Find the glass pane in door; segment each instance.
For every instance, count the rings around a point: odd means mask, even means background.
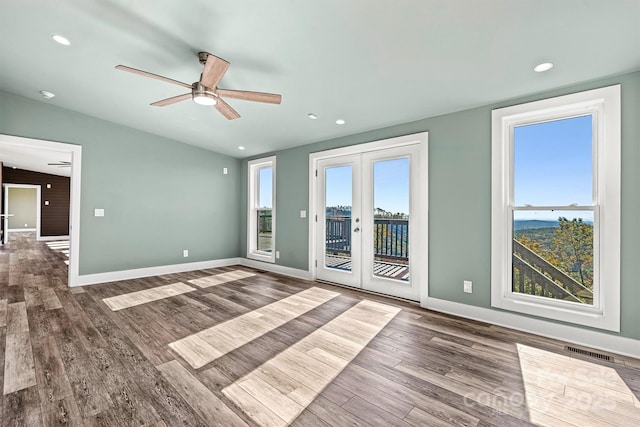
[[[325,169],[325,256],[324,261],[325,267],[333,269],[351,271],[352,267],[351,225],[352,213],[352,165],[329,167]]]
[[[373,241],[374,251],[373,264],[373,272],[375,276],[404,281],[409,281],[409,197],[410,191],[409,158],[399,158],[389,160],[373,161],[373,198],[374,202]]]

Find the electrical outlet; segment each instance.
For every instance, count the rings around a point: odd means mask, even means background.
[[[188,249],[184,249],[186,250],[183,250],[183,257],[187,257],[189,256],[189,252]]]
[[[277,252],[275,254],[277,259],[281,258],[280,257],[280,255],[279,251],[275,251]]]
[[[223,170],[223,174],[226,175],[228,174],[228,168],[224,167]]]
[[[464,288],[464,292],[467,293],[472,293],[472,281],[467,281],[466,279],[463,283]]]

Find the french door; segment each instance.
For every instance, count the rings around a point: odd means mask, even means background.
[[[382,293],[412,300],[419,300],[420,292],[417,280],[413,280],[412,263],[416,261],[414,255],[419,237],[417,231],[419,188],[418,172],[419,164],[419,145],[408,145],[399,147],[333,157],[318,160],[315,192],[317,209],[316,236],[316,275],[318,279]]]

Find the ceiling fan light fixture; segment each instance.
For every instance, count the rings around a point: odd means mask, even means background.
[[[192,93],[192,98],[194,102],[200,105],[208,106],[212,106],[217,104],[217,97],[214,92],[210,90],[199,82],[196,82],[194,86]]]
[[[214,95],[206,93],[194,93],[192,98],[194,102],[200,105],[211,106],[215,105],[217,102],[216,98]]]

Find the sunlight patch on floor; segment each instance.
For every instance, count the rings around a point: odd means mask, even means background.
[[[169,344],[169,346],[195,369],[197,369],[279,327],[301,315],[340,295],[339,293],[315,287],[308,289],[204,330]]]
[[[364,300],[296,343],[224,389],[223,393],[259,425],[285,426],[292,422],[322,391],[399,312],[400,308],[372,301]]]
[[[215,286],[233,281],[239,280],[250,277],[255,276],[255,273],[253,273],[241,270],[235,270],[224,273],[213,275],[191,280],[188,282],[201,288],[205,288]]]
[[[116,311],[151,302],[190,292],[197,290],[183,283],[178,283],[171,284],[115,296],[103,299],[103,301],[112,311]]]
[[[613,368],[520,344],[517,345],[525,393],[525,397],[529,412],[530,421],[540,426],[573,425],[586,426],[621,425],[640,425],[640,402],[636,396]]]

